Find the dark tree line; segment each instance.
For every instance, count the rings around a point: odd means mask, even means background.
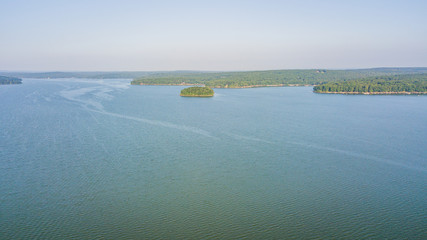
[[[413,74],[409,75],[398,75],[390,76],[372,77],[354,80],[337,82],[331,82],[318,85],[314,87],[314,91],[319,93],[326,92],[370,93],[398,93],[402,92],[415,93],[427,93],[427,74]]]

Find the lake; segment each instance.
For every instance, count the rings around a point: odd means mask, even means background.
[[[287,239],[292,238],[317,239],[427,239],[427,96],[375,96],[314,94],[311,87],[293,87],[234,89],[216,89],[213,98],[191,98],[179,97],[181,86],[131,86],[128,79],[24,79],[22,85],[0,87],[0,239],[59,239],[63,238],[108,239]]]

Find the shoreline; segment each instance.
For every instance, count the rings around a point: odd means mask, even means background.
[[[313,91],[314,93],[327,94],[334,94],[353,95],[422,95],[427,94],[427,92],[331,92],[317,91]]]
[[[227,85],[223,87],[221,86],[214,86],[211,88],[237,88],[235,89],[242,88],[252,88],[269,87],[291,87],[308,86],[313,86],[315,85],[305,84],[277,84],[273,85],[252,85],[242,86],[234,87],[230,87]]]
[[[204,87],[204,84],[189,84],[185,83],[177,84],[147,84],[143,83],[133,84],[132,83],[129,85],[138,85],[153,86],[188,86],[203,85]]]
[[[212,97],[215,95],[179,95],[182,97]]]
[[[427,92],[331,92],[317,91],[313,91],[313,93],[326,94],[332,94],[353,95],[427,95]],[[235,86],[229,87],[228,85],[224,86],[209,86],[207,87],[214,88],[219,88],[238,89],[251,88],[274,87],[303,87],[315,86],[317,85],[303,84],[279,84],[275,85],[252,85],[233,87]],[[187,83],[175,84],[148,84],[141,83],[137,84],[130,84],[133,85],[158,86],[201,86],[205,87],[207,85],[203,84],[191,84]],[[203,96],[194,96],[197,97],[205,97]],[[192,96],[187,96],[190,97],[194,97]]]
[[[316,85],[304,84],[279,84],[275,85],[252,85],[233,87],[235,86],[227,86],[229,85],[223,86],[208,86],[206,87],[215,88],[231,88],[235,89],[246,88],[251,88],[270,87],[295,87],[306,86],[306,87],[310,86],[314,86]],[[138,85],[143,86],[141,85],[148,86],[201,86],[205,87],[207,85],[203,84],[190,84],[186,83],[176,84],[143,84],[145,83],[133,84],[131,82],[131,85]]]

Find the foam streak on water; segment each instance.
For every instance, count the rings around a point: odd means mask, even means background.
[[[152,120],[141,118],[130,116],[114,113],[110,112],[93,110],[88,110],[97,113],[115,117],[141,122],[157,126],[176,129],[190,132],[202,135],[206,137],[214,138],[213,137],[209,132],[196,128],[183,125],[179,125],[167,122],[156,120]]]

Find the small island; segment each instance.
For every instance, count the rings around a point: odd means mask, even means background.
[[[187,97],[212,97],[214,96],[214,92],[211,88],[207,87],[199,87],[195,86],[197,87],[191,87],[181,90],[180,96]]]
[[[22,79],[13,77],[0,76],[0,85],[4,85],[17,84],[22,84]]]

